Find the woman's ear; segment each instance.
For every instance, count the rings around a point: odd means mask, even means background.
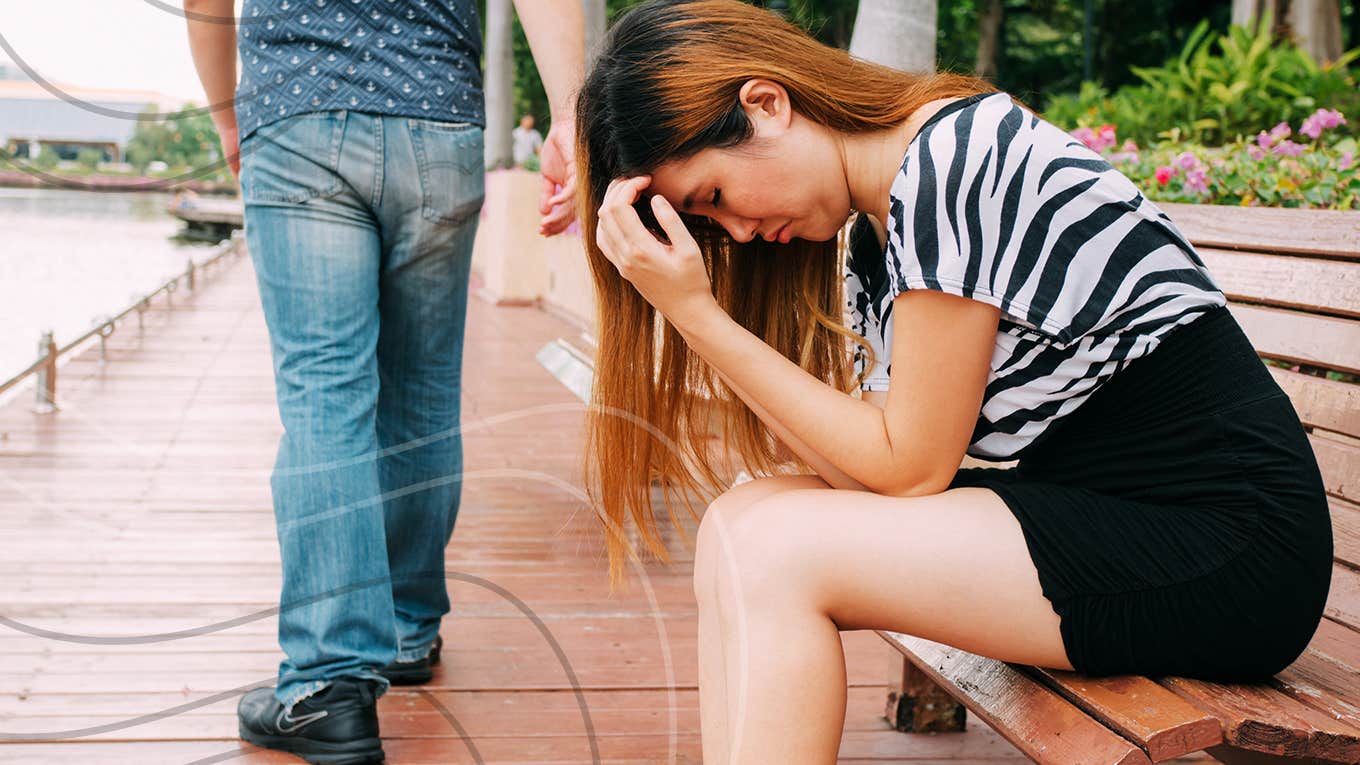
[[[781,132],[789,127],[792,115],[791,105],[786,89],[781,85],[771,80],[763,78],[754,78],[744,83],[739,93],[739,100],[746,115],[759,135],[771,129]]]

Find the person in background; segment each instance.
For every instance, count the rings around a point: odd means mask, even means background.
[[[450,610],[443,556],[457,516],[463,462],[459,426],[463,337],[470,262],[484,194],[482,55],[481,25],[475,0],[400,0],[356,6],[319,0],[245,0],[238,25],[231,0],[185,0],[191,50],[231,167],[239,175],[245,206],[247,235],[271,340],[279,411],[284,430],[271,480],[282,567],[277,686],[249,691],[237,706],[241,737],[259,746],[292,752],[315,764],[343,765],[384,760],[375,701],[391,685],[427,682],[439,657],[441,618]],[[514,0],[552,106],[552,127],[542,149],[541,234],[560,234],[575,218],[573,97],[585,70],[580,0]]]
[[[518,127],[512,131],[513,141],[513,159],[515,167],[523,167],[528,160],[539,153],[543,145],[542,135],[534,128],[535,118],[530,114],[524,114],[521,119]]]

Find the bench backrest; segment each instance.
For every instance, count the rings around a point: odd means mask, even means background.
[[[1336,635],[1336,651],[1353,666],[1360,666],[1360,580],[1360,385],[1353,382],[1360,374],[1360,212],[1170,204],[1158,204],[1194,245],[1230,302],[1230,309],[1262,357],[1313,369],[1344,373],[1343,381],[1272,366],[1271,372],[1289,396],[1305,425],[1322,473],[1332,510],[1335,553],[1333,581],[1321,640]],[[1349,637],[1350,647],[1340,644]]]

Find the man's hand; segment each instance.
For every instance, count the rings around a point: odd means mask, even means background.
[[[581,0],[514,0],[514,4],[550,104],[551,126],[540,153],[540,170],[543,177],[540,204],[541,221],[539,233],[547,237],[565,231],[575,219],[574,94],[584,80],[585,64],[584,12]]]
[[[239,135],[237,121],[234,112],[229,111],[213,115],[213,121],[220,139],[223,156],[233,174],[239,181],[240,169]]]
[[[538,233],[545,236],[552,236],[565,230],[576,219],[576,179],[574,150],[575,146],[574,126],[571,119],[554,119],[541,151],[540,160],[542,183],[539,210],[543,216]]]

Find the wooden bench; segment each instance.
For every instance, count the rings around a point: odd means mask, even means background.
[[[887,719],[901,731],[962,731],[969,708],[1036,762],[1071,765],[1160,762],[1201,751],[1232,765],[1253,765],[1276,762],[1360,763],[1360,386],[1272,367],[1307,427],[1331,498],[1336,555],[1333,582],[1325,618],[1305,655],[1268,684],[1228,686],[1176,678],[1119,677],[1098,679],[999,662],[911,636],[883,631],[878,633],[905,656],[902,669],[890,679]],[[1360,373],[1360,213],[1165,204],[1161,206],[1195,245],[1222,289],[1230,296],[1233,312],[1263,357],[1353,374]],[[537,358],[583,400],[588,400],[595,348],[589,335],[581,343],[560,339],[544,347]]]
[[[893,675],[887,716],[900,731],[962,731],[967,708],[1037,762],[1062,764],[1155,763],[1202,751],[1229,765],[1276,763],[1360,763],[1360,385],[1274,367],[1270,370],[1291,399],[1309,433],[1331,501],[1335,551],[1333,579],[1324,619],[1305,654],[1268,684],[1224,685],[1172,677],[1093,677],[1004,663],[903,634],[881,631],[880,635],[905,656],[902,671]],[[1231,302],[1232,311],[1262,357],[1320,369],[1360,375],[1360,212],[1290,210],[1159,204],[1195,246]]]

